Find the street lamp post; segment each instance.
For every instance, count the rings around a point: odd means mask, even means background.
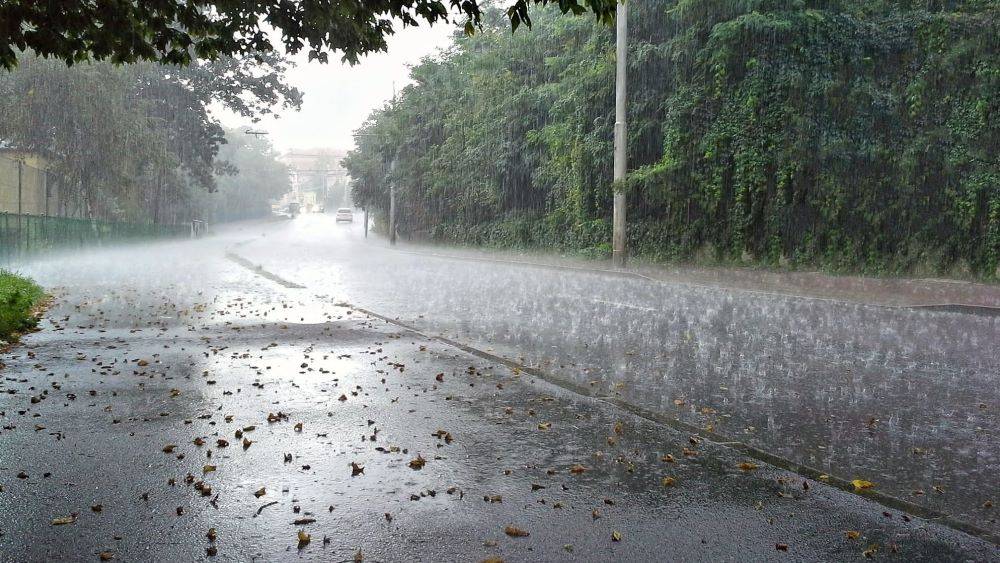
[[[624,268],[626,261],[626,212],[627,198],[620,182],[625,178],[627,163],[626,113],[627,43],[627,16],[628,8],[625,0],[619,0],[616,13],[616,88],[614,138],[614,164],[613,177],[615,189],[613,203],[613,265],[618,268]]]
[[[390,194],[389,217],[389,242],[393,247],[396,243],[396,189],[395,191],[396,180],[397,158],[394,157],[390,165]]]

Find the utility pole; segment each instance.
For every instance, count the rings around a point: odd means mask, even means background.
[[[17,208],[19,217],[22,215],[22,194],[23,172],[23,163],[22,159],[17,161],[18,169],[18,204]]]
[[[17,160],[18,170],[18,199],[17,208],[18,212],[17,219],[17,237],[21,237],[24,242],[23,248],[26,250],[28,245],[29,238],[23,229],[22,223],[23,219],[22,206],[22,188],[23,166],[23,160]]]
[[[626,209],[627,201],[625,192],[617,188],[621,187],[620,183],[625,177],[627,165],[626,106],[627,95],[626,91],[627,69],[627,17],[628,9],[626,0],[619,0],[616,13],[616,88],[614,138],[614,165],[613,178],[615,185],[613,215],[613,263],[616,268],[624,268],[626,261]]]
[[[396,184],[396,180],[397,158],[394,157],[390,165],[390,194],[389,217],[389,239],[390,245],[394,246],[396,243],[396,219],[395,215],[396,201]]]
[[[393,159],[390,165],[390,208],[389,215],[390,245],[395,247],[397,238],[395,209],[396,207],[396,196],[395,192],[397,175],[396,174],[398,163],[399,147],[397,143]],[[396,91],[395,80],[392,84],[393,94],[392,103],[396,124],[397,133],[399,126],[398,113],[396,113],[397,93]]]

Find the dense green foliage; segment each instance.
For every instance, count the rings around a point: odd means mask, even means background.
[[[286,108],[298,108],[302,95],[284,82],[288,63],[280,57],[269,55],[243,59],[224,57],[212,62],[195,62],[184,68],[146,63],[118,66],[107,63],[85,63],[68,68],[62,63],[22,52],[18,68],[10,72],[0,71],[0,144],[44,156],[49,162],[48,179],[59,188],[60,214],[77,217],[132,222],[177,223],[196,218],[207,219],[203,193],[214,191],[219,173],[234,171],[217,155],[226,138],[222,127],[209,110],[215,102],[250,120]]]
[[[622,188],[629,194],[630,252],[649,258],[802,265],[876,273],[934,270],[994,277],[1000,260],[1000,12],[996,1],[730,0],[673,0],[630,3],[629,82],[629,175]],[[472,37],[457,36],[451,50],[412,69],[414,82],[397,101],[375,112],[361,131],[360,146],[345,162],[354,178],[355,202],[384,210],[390,176],[395,176],[400,208],[399,231],[405,235],[472,244],[534,246],[605,253],[610,237],[614,77],[614,29],[551,12],[536,15],[533,34],[509,34],[501,14],[487,14],[485,31]],[[394,157],[395,174],[387,174]]]
[[[66,2],[27,0],[5,0],[0,3],[0,67],[11,68],[17,64],[16,52],[30,49],[46,57],[61,58],[69,64],[92,59],[116,62],[158,61],[167,64],[189,64],[198,59],[214,59],[222,55],[274,53],[273,36],[278,35],[286,52],[292,54],[308,48],[309,58],[327,61],[327,50],[339,51],[345,61],[355,63],[362,54],[386,50],[386,36],[393,34],[395,23],[408,26],[464,20],[466,32],[472,33],[479,24],[481,11],[477,0],[336,0],[330,1],[186,0]],[[606,22],[615,12],[615,0],[513,0],[505,11],[514,30],[522,23],[530,25],[529,6],[537,4],[555,4],[562,12],[578,14],[590,11]]]
[[[31,329],[36,322],[32,311],[43,295],[41,288],[28,279],[0,270],[0,340],[9,342],[16,339],[17,335]]]

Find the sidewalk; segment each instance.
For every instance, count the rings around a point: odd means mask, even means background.
[[[896,307],[925,307],[960,310],[1000,316],[1000,285],[947,279],[889,277],[885,278],[828,274],[820,272],[778,271],[753,268],[704,267],[651,264],[637,261],[630,264],[624,273],[667,282],[717,287],[747,291],[799,296]],[[579,269],[619,274],[608,261],[587,260],[555,254],[463,248],[406,243],[396,247],[398,251],[426,253],[444,257],[519,263],[540,266]]]

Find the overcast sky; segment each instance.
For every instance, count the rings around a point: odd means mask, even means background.
[[[285,111],[276,118],[268,118],[254,125],[254,129],[268,131],[268,137],[277,149],[283,152],[291,149],[322,148],[348,149],[353,146],[352,132],[362,124],[372,109],[377,108],[393,96],[393,82],[398,90],[410,82],[408,65],[414,65],[424,56],[435,53],[448,45],[452,27],[447,25],[426,26],[404,29],[388,39],[388,52],[369,55],[353,67],[339,61],[339,57],[330,55],[331,63],[307,62],[307,54],[301,53],[295,57],[298,65],[288,73],[289,82],[304,92],[304,102],[300,111]],[[214,112],[227,127],[244,126],[246,120],[225,110]]]

